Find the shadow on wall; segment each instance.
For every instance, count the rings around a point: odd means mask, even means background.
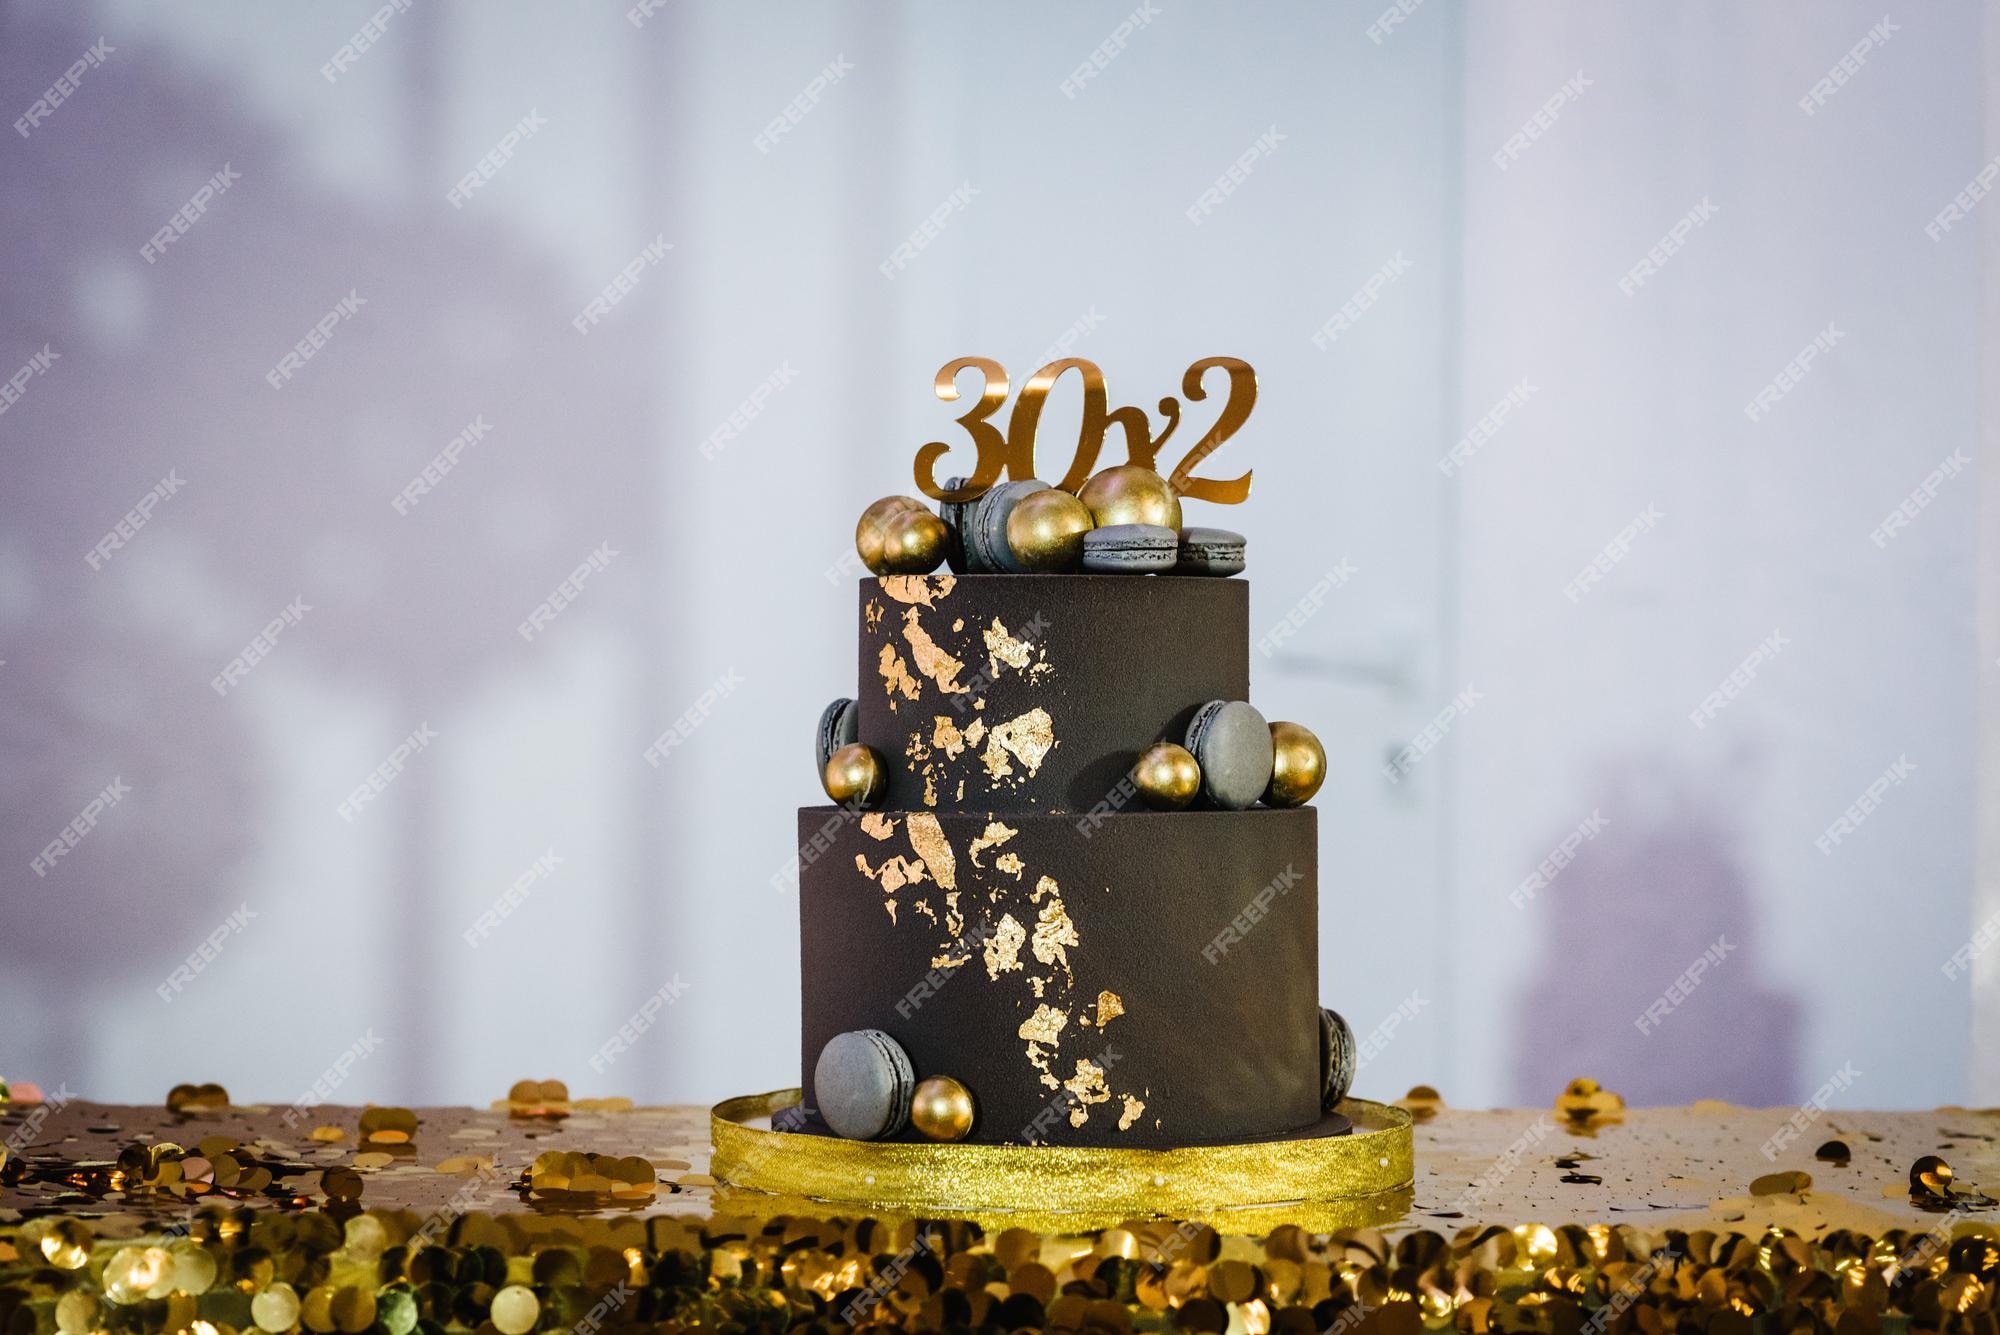
[[[1588,1075],[1636,1106],[1676,1104],[1709,1097],[1757,1107],[1796,1103],[1800,1005],[1763,975],[1737,836],[1715,789],[1673,774],[1670,762],[1627,759],[1616,763],[1595,790],[1605,792],[1602,827],[1582,841],[1574,859],[1521,907],[1535,918],[1544,945],[1517,1020],[1514,1099],[1520,1107],[1546,1106],[1572,1078]],[[1540,848],[1553,850],[1578,829],[1557,830]]]
[[[52,1087],[92,1067],[85,1017],[92,999],[112,992],[138,1006],[241,903],[281,902],[286,888],[245,884],[275,792],[328,787],[325,839],[388,838],[409,949],[387,969],[404,1019],[411,1102],[430,1092],[423,1018],[439,1003],[426,960],[459,944],[453,925],[432,923],[442,765],[415,766],[357,829],[334,806],[361,775],[302,775],[255,726],[254,676],[219,695],[211,680],[295,599],[312,609],[276,650],[294,669],[377,706],[388,720],[376,756],[474,691],[487,674],[520,669],[546,648],[515,633],[534,603],[603,542],[623,558],[628,602],[598,604],[603,623],[645,636],[646,601],[659,438],[642,326],[580,334],[570,323],[585,298],[490,209],[453,210],[425,169],[396,202],[360,205],[300,176],[288,144],[241,110],[228,84],[196,81],[170,61],[114,38],[118,50],[24,140],[9,130],[0,149],[0,380],[48,346],[59,356],[0,420],[0,841],[6,897],[0,969],[36,982],[46,1009],[4,1035],[8,1068]],[[0,88],[43,88],[94,43],[99,31],[0,7]],[[152,264],[140,248],[225,161],[239,178]],[[402,513],[391,500],[477,418],[491,431],[430,494]],[[266,373],[351,292],[364,299],[309,362],[274,388]],[[128,789],[73,848],[38,874],[29,865],[115,779]],[[88,559],[100,539],[156,488],[168,491],[130,542]],[[628,830],[642,873],[650,850],[634,807]]]

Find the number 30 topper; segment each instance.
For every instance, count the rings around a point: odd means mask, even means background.
[[[1010,392],[1007,372],[998,362],[983,357],[962,357],[941,367],[934,381],[937,398],[950,403],[961,397],[956,382],[959,372],[974,368],[983,376],[980,398],[956,421],[965,428],[977,452],[974,470],[963,486],[948,490],[936,480],[936,466],[951,447],[938,440],[922,445],[915,458],[915,480],[922,493],[938,501],[963,502],[978,497],[1002,478],[1025,480],[1035,478],[1035,438],[1047,394],[1061,376],[1074,369],[1082,378],[1084,397],[1077,451],[1058,488],[1074,493],[1091,477],[1108,431],[1115,424],[1124,430],[1130,463],[1152,469],[1159,452],[1180,424],[1180,401],[1163,396],[1157,406],[1167,425],[1156,439],[1145,411],[1131,406],[1108,409],[1104,377],[1094,362],[1067,357],[1046,365],[1031,375],[1015,403],[1005,434],[991,421]],[[1213,368],[1227,372],[1228,395],[1215,422],[1174,468],[1167,481],[1183,497],[1223,504],[1242,503],[1250,493],[1252,471],[1228,480],[1192,476],[1193,469],[1239,430],[1254,407],[1257,391],[1254,369],[1239,358],[1216,356],[1195,361],[1184,374],[1181,393],[1196,403],[1208,397],[1202,378]]]

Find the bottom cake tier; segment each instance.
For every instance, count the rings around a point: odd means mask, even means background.
[[[1317,959],[1316,816],[1312,809],[1093,815],[867,812],[820,807],[801,809],[802,1080],[805,1109],[815,1109],[814,1068],[828,1039],[849,1030],[883,1030],[907,1053],[917,1078],[950,1075],[970,1089],[976,1109],[969,1142],[1169,1147],[1278,1136],[1314,1125],[1321,1113]]]

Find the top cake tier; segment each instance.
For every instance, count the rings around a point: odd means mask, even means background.
[[[1065,575],[882,576],[861,581],[858,740],[880,753],[890,774],[881,805],[893,810],[1090,812],[1137,808],[1129,774],[1140,752],[1159,740],[1180,740],[1196,708],[1211,700],[1248,700],[1248,585],[1239,579]]]

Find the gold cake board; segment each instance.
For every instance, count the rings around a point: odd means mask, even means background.
[[[1338,1107],[1354,1124],[1351,1133],[1169,1149],[872,1142],[768,1129],[771,1116],[801,1103],[802,1090],[793,1088],[726,1100],[711,1109],[712,1165],[720,1207],[754,1214],[825,1213],[830,1208],[970,1219],[1052,1232],[1104,1228],[1135,1218],[1159,1217],[1257,1229],[1288,1222],[1320,1231],[1387,1224],[1409,1209],[1414,1175],[1411,1117],[1402,1109],[1353,1098]]]

